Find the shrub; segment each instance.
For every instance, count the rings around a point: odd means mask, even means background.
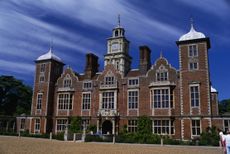
[[[97,126],[95,125],[89,125],[87,130],[89,131],[93,131],[91,132],[96,133],[97,129]]]
[[[85,140],[85,142],[103,142],[103,139],[98,135],[86,135]]]
[[[60,132],[55,135],[53,135],[53,139],[62,140],[63,142],[64,138],[64,132]]]
[[[150,118],[146,116],[142,116],[138,118],[137,125],[137,133],[142,134],[152,134],[152,122]]]
[[[75,117],[71,118],[71,122],[69,130],[71,131],[69,132],[76,133],[80,133],[81,131],[81,117],[77,116],[79,117]]]
[[[202,133],[200,137],[200,141],[199,144],[202,145],[207,145],[218,146],[219,144],[219,137],[218,133],[216,129],[216,127],[211,127],[213,128],[208,127],[205,132]]]

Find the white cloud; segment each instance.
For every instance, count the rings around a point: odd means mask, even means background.
[[[10,69],[13,73],[14,72],[21,74],[25,74],[34,73],[35,67],[34,65],[27,63],[20,62],[14,61],[15,62],[5,60],[1,60],[0,58],[0,70],[9,71]]]
[[[230,8],[226,1],[222,0],[178,0],[184,4],[197,8],[202,11],[204,11],[210,14],[216,15],[221,18],[225,18],[226,16],[224,15],[229,14],[229,10]]]

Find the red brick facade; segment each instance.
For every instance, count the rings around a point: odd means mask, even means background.
[[[31,111],[30,132],[35,134],[35,125],[36,119],[40,119],[39,133],[45,133],[63,131],[63,127],[71,117],[80,116],[91,125],[97,125],[97,131],[103,132],[118,133],[123,130],[127,125],[127,130],[135,130],[135,124],[131,124],[131,120],[135,120],[140,116],[144,115],[150,117],[153,122],[153,133],[164,134],[168,134],[174,138],[187,140],[199,136],[201,132],[206,130],[207,127],[215,126],[219,128],[223,128],[223,120],[218,113],[218,96],[217,92],[211,92],[209,71],[208,50],[210,46],[209,38],[191,40],[176,42],[178,47],[180,68],[177,70],[169,64],[169,62],[162,55],[152,64],[150,59],[151,55],[150,49],[146,46],[140,46],[140,61],[139,68],[134,70],[127,68],[121,72],[113,62],[109,63],[110,54],[105,55],[107,59],[104,71],[98,72],[98,57],[90,53],[86,57],[86,66],[84,74],[78,74],[68,67],[63,71],[63,63],[52,59],[48,60],[36,61],[36,67],[32,108]],[[189,49],[192,44],[196,47],[198,54],[194,57],[190,57],[189,53]],[[194,70],[189,69],[191,61],[195,61],[199,66]],[[106,121],[110,121],[113,129],[109,130],[103,128]],[[39,108],[38,94],[43,94],[40,103],[42,107]],[[111,56],[126,56],[130,59],[128,53],[121,55],[116,53]],[[44,81],[39,81],[42,72],[44,76]],[[41,71],[42,64],[45,69]],[[120,65],[124,59],[121,58]],[[108,41],[114,40],[111,37]],[[118,28],[122,33],[122,28]],[[126,45],[128,41],[125,41]]]

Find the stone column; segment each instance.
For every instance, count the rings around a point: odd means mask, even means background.
[[[116,128],[115,123],[115,119],[113,119],[112,121],[113,131],[112,129],[112,134],[115,135],[115,130]]]
[[[101,120],[97,119],[97,134],[100,130],[100,126],[98,125],[100,125],[100,121]]]

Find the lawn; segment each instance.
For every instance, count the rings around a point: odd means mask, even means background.
[[[165,154],[194,154],[221,154],[222,152],[221,148],[217,147],[200,147],[178,146],[166,146],[154,145],[126,144],[122,144],[100,143],[78,143],[59,141],[53,140],[51,141],[47,139],[28,138],[24,137],[18,138],[19,137],[0,136],[0,154],[24,153],[28,153],[29,154],[33,153],[46,154],[51,153],[60,154],[64,153],[85,154]]]

